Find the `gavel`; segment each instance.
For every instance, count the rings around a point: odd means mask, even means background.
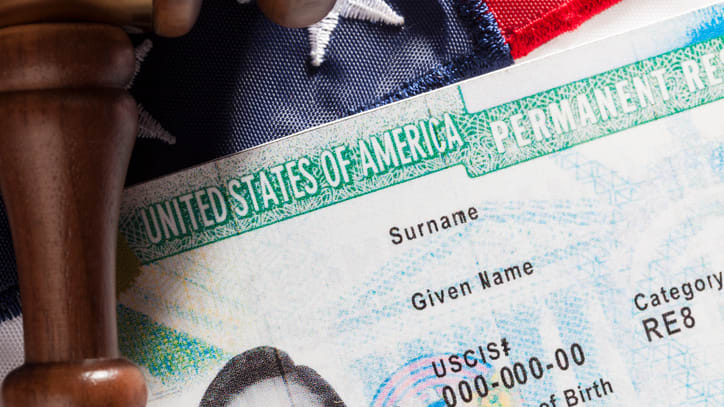
[[[6,206],[16,255],[23,316],[25,364],[8,375],[1,386],[4,407],[133,407],[146,405],[147,393],[141,369],[120,356],[117,341],[115,285],[115,252],[121,194],[137,130],[137,109],[134,99],[124,90],[135,69],[134,48],[123,27],[137,27],[169,38],[184,35],[191,29],[201,9],[201,0],[1,0],[0,5],[0,191]],[[333,8],[334,0],[257,0],[258,7],[272,20],[287,27],[304,27],[319,21]]]

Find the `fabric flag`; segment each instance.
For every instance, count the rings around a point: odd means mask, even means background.
[[[195,29],[188,35],[178,39],[136,36],[137,73],[129,89],[139,103],[139,137],[132,157],[127,182],[133,184],[176,171],[353,114],[507,66],[554,36],[571,29],[619,0],[434,0],[418,1],[396,0],[340,0],[325,20],[307,29],[289,29],[277,26],[262,16],[252,0],[217,0],[205,2]],[[15,262],[5,210],[0,201],[0,379],[22,361],[21,314]]]
[[[486,3],[495,17],[501,32],[505,38],[513,58],[523,57],[531,51],[545,42],[562,33],[576,28],[593,15],[600,12],[621,0],[488,0]]]

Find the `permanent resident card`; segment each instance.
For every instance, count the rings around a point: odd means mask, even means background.
[[[714,6],[644,29],[506,69],[358,115],[128,189],[121,209],[122,257],[134,265],[121,270],[118,316],[121,351],[141,366],[148,380],[150,406],[449,406],[724,406],[724,18],[724,6]]]

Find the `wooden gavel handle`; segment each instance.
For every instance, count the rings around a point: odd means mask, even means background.
[[[0,39],[0,189],[7,208],[17,261],[23,316],[26,363],[11,373],[2,384],[2,399],[5,407],[138,407],[146,405],[146,388],[141,370],[119,356],[117,341],[115,290],[115,251],[121,193],[137,129],[137,110],[133,98],[124,90],[134,71],[135,61],[132,44],[123,30],[115,26],[147,21],[159,35],[175,36],[187,33],[196,18],[202,0],[101,0],[1,0],[0,9]],[[302,7],[304,21],[294,19],[295,12],[288,12],[282,0],[259,0],[259,6],[289,26],[321,19],[331,9],[334,0],[298,0],[285,3]],[[46,23],[57,20],[91,21],[67,23]]]
[[[121,28],[104,25],[73,23],[23,25],[0,30],[0,52],[3,75],[0,79],[0,185],[10,221],[17,261],[23,313],[26,364],[9,375],[2,386],[5,407],[37,406],[144,406],[147,399],[142,373],[129,362],[119,358],[115,314],[115,250],[120,197],[137,128],[136,102],[123,89],[134,71],[133,47]]]
[[[6,376],[1,392],[5,407],[141,407],[146,404],[147,392],[141,370],[118,354],[115,293],[115,250],[121,193],[137,129],[137,111],[134,99],[124,90],[135,70],[134,48],[125,32],[116,26],[93,23],[43,23],[47,20],[85,20],[124,24],[124,18],[146,20],[160,33],[177,36],[189,30],[199,10],[201,0],[157,0],[98,0],[96,4],[87,0],[6,0],[0,4],[0,24],[17,24],[0,29],[0,188],[8,213],[16,256],[23,312],[25,364]],[[122,13],[124,4],[131,6],[126,16]]]

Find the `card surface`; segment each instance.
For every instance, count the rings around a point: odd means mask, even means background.
[[[723,6],[715,6],[673,20],[491,74],[326,125],[126,190],[121,219],[126,265],[120,279],[119,329],[121,352],[141,366],[148,378],[150,406],[542,406],[635,406],[724,405],[724,41]]]

